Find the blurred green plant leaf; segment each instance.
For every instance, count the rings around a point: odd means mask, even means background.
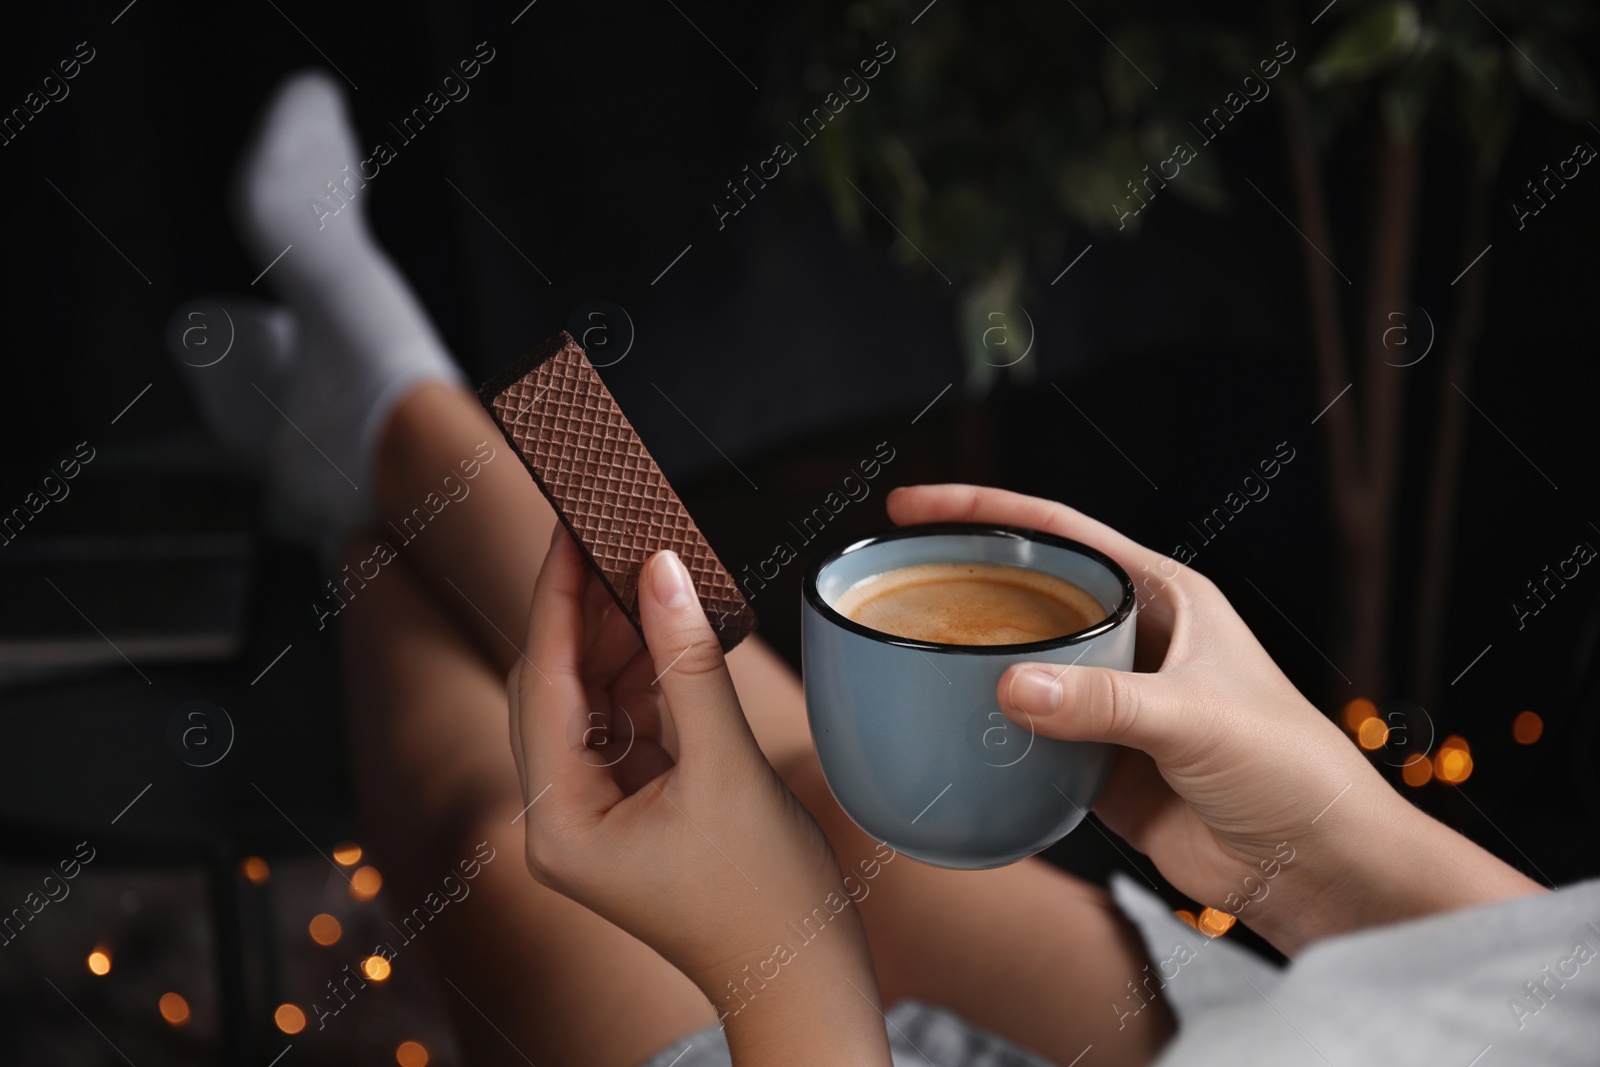
[[[823,187],[845,232],[872,234],[894,259],[920,275],[931,275],[914,242],[963,293],[981,292],[984,315],[1005,303],[1005,256],[1021,263],[1025,291],[1029,264],[1044,261],[1081,224],[1103,235],[1132,236],[1145,218],[1147,176],[1157,193],[1210,209],[1223,206],[1233,185],[1225,171],[1234,140],[1213,146],[1188,125],[1221,104],[1257,68],[1280,35],[1262,38],[1272,5],[1265,1],[1223,13],[1147,4],[937,6],[916,24],[916,47],[906,41],[871,83],[871,101],[851,107],[790,166]],[[1292,79],[1304,86],[1311,135],[1320,159],[1346,151],[1375,117],[1398,137],[1419,137],[1443,119],[1458,121],[1478,167],[1494,168],[1506,150],[1526,95],[1564,117],[1583,118],[1595,111],[1591,79],[1572,57],[1596,22],[1593,0],[1349,0],[1330,10],[1270,90],[1277,97]],[[775,130],[808,113],[842,76],[926,8],[926,0],[835,0],[794,9],[793,58],[784,65],[788,87],[771,112]],[[1250,110],[1243,121],[1271,127],[1281,121],[1282,97]],[[1179,143],[1194,153],[1173,178],[1170,162]],[[1085,13],[1109,34],[1114,46],[1084,23]],[[894,221],[886,225],[864,196]]]
[[[1157,161],[1150,164],[1150,174],[1164,175],[1166,169],[1161,165],[1170,159],[1177,169],[1176,176],[1166,179],[1166,189],[1193,205],[1209,210],[1217,210],[1226,205],[1228,199],[1223,186],[1221,171],[1215,152],[1207,150],[1206,141],[1187,123],[1173,115],[1158,115],[1147,122],[1141,132],[1140,141],[1146,159]],[[1187,150],[1181,153],[1177,151],[1179,144]]]
[[[1131,24],[1117,30],[1113,38],[1118,42],[1117,47],[1107,46],[1102,55],[1102,84],[1112,111],[1123,119],[1131,118],[1142,104],[1149,100],[1157,90],[1147,76],[1158,84],[1163,72],[1159,35],[1155,28],[1145,24]]]
[[[822,182],[827,198],[833,207],[837,223],[844,234],[854,238],[860,231],[862,206],[859,195],[850,186],[850,177],[856,169],[849,140],[841,137],[829,140],[821,139],[815,150],[815,157],[811,163]]]
[[[1469,88],[1483,90],[1491,86],[1497,79],[1504,69],[1504,63],[1500,50],[1491,45],[1482,43],[1470,45],[1460,42],[1450,42],[1444,48],[1450,59],[1451,65]]]
[[[944,270],[969,277],[980,277],[993,269],[1003,250],[1005,236],[1009,231],[1004,198],[993,195],[993,191],[974,181],[964,181],[954,184],[928,203],[925,214],[926,239],[914,235],[911,229],[902,225],[921,248],[920,253],[913,249],[912,253],[918,262],[925,253]]]
[[[997,269],[980,283],[965,287],[959,302],[959,316],[963,350],[968,370],[965,386],[969,395],[981,395],[988,390],[997,376],[1004,372],[1019,381],[1029,380],[1036,360],[1027,360],[1023,354],[1031,348],[1034,341],[1031,322],[1020,306],[1020,292],[1024,277],[1021,259],[1015,249],[1007,249],[1001,255]]]
[[[1141,173],[1145,164],[1131,130],[1117,130],[1104,137],[1098,145],[1085,146],[1091,150],[1065,160],[1058,168],[1056,188],[1062,208],[1079,221],[1098,231],[1119,230],[1119,212],[1137,209],[1138,201],[1131,201],[1126,183]],[[1125,225],[1136,228],[1138,218],[1130,215]]]
[[[1338,31],[1308,72],[1308,80],[1314,87],[1338,81],[1361,80],[1405,58],[1420,41],[1422,28],[1420,17],[1413,3],[1387,3],[1358,14]]]
[[[889,135],[880,140],[879,157],[894,181],[898,201],[917,208],[924,204],[930,196],[928,185],[915,159],[903,140],[899,136]]]
[[[1493,167],[1504,151],[1514,125],[1520,100],[1515,83],[1505,72],[1504,65],[1496,62],[1494,76],[1466,78],[1456,96],[1457,111],[1464,135],[1474,147],[1479,167]]]
[[[1410,140],[1422,123],[1440,83],[1445,64],[1442,47],[1434,30],[1425,27],[1418,45],[1404,61],[1381,95],[1383,114],[1391,135],[1398,140]]]
[[[1183,166],[1178,177],[1170,185],[1176,195],[1196,206],[1207,210],[1216,211],[1226,207],[1230,199],[1227,192],[1218,158],[1214,153],[1206,152],[1203,146],[1190,162]]]

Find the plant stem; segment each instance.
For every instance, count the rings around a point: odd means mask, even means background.
[[[1475,355],[1483,324],[1483,303],[1487,290],[1488,262],[1482,262],[1461,279],[1438,383],[1438,410],[1428,495],[1424,520],[1424,546],[1417,604],[1416,643],[1410,686],[1418,702],[1427,707],[1436,701],[1451,569],[1455,540],[1457,499],[1464,448],[1465,403],[1455,392],[1470,390]],[[1490,200],[1499,160],[1481,160],[1470,180],[1463,223],[1461,253],[1464,263],[1488,242]]]
[[[1321,255],[1333,246],[1304,91],[1298,79],[1290,75],[1282,88],[1283,111],[1300,226],[1309,240],[1304,250],[1313,345],[1319,400],[1332,401],[1349,383],[1334,270]],[[1353,415],[1354,406],[1342,400],[1321,416],[1329,442],[1329,463],[1336,496],[1342,496],[1356,482],[1357,470]]]
[[[1349,557],[1354,566],[1345,583],[1352,606],[1351,629],[1345,633],[1351,657],[1345,669],[1365,696],[1389,691],[1386,657],[1394,612],[1391,584],[1396,536],[1396,495],[1404,464],[1403,417],[1406,369],[1392,366],[1382,358],[1381,338],[1390,312],[1400,310],[1411,284],[1415,239],[1415,216],[1421,157],[1415,133],[1401,140],[1381,119],[1374,130],[1373,211],[1370,221],[1364,319],[1353,361],[1365,367],[1359,381],[1364,398],[1362,505],[1356,513],[1360,521],[1347,531],[1351,538]]]
[[[1311,338],[1319,403],[1333,403],[1318,416],[1326,434],[1329,502],[1335,525],[1334,539],[1345,590],[1365,567],[1368,543],[1362,533],[1371,528],[1365,517],[1367,495],[1354,431],[1361,397],[1342,395],[1353,382],[1346,356],[1335,270],[1324,256],[1331,254],[1333,244],[1305,94],[1299,80],[1290,75],[1282,87],[1283,113],[1300,227],[1306,240],[1303,250],[1312,333]],[[1351,644],[1362,631],[1361,605],[1347,596],[1336,629],[1342,660],[1348,660]],[[1365,686],[1366,679],[1352,678]]]

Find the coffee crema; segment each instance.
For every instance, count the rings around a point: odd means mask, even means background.
[[[848,588],[833,607],[851,621],[885,633],[924,642],[977,646],[1028,643],[1063,637],[1098,624],[1109,616],[1105,608],[1082,588],[1053,575],[1017,566],[976,562],[949,562],[910,565],[867,578]]]

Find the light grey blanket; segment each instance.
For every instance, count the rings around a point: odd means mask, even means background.
[[[1111,883],[1115,899],[1139,927],[1153,961],[1192,958],[1161,973],[1174,975],[1161,991],[1179,1018],[1179,1033],[1157,1061],[1160,1067],[1208,1067],[1297,1064],[1361,1067],[1378,1064],[1425,1064],[1431,1067],[1506,1067],[1510,1065],[1600,1066],[1600,881],[1583,882],[1555,892],[1363,931],[1313,943],[1281,971],[1225,939],[1209,940],[1178,920],[1161,900],[1123,876]]]
[[[1434,1067],[1600,1067],[1600,881],[1581,883],[1556,892],[1317,941],[1281,970],[1224,937],[1209,939],[1176,918],[1163,901],[1121,874],[1112,879],[1112,894],[1142,934],[1153,964],[1124,1002],[1103,1008],[1123,1017],[1164,996],[1179,1019],[1179,1033],[1157,1060],[1157,1067],[1195,1067],[1424,1065]],[[885,1020],[895,1067],[1047,1067],[1042,1060],[940,1008],[906,1000],[890,1009]],[[728,1067],[730,1060],[722,1032],[711,1026],[652,1056],[646,1067]],[[1079,1067],[1092,1067],[1093,1046],[1081,1053]],[[1101,1010],[1077,1004],[1071,1010]]]

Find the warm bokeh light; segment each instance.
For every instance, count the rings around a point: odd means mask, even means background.
[[[1196,915],[1192,912],[1185,909],[1179,909],[1174,912],[1175,916],[1192,928],[1198,929]]]
[[[367,901],[375,897],[382,887],[382,877],[375,867],[363,866],[355,871],[350,878],[351,895],[358,901]]]
[[[429,1061],[429,1054],[423,1045],[415,1041],[408,1040],[401,1043],[396,1050],[396,1060],[400,1067],[426,1067]]]
[[[1377,716],[1377,708],[1371,700],[1364,698],[1356,698],[1347,703],[1343,711],[1342,720],[1347,731],[1354,733],[1358,731],[1362,723]]]
[[[281,1031],[287,1034],[297,1034],[304,1028],[306,1021],[303,1011],[292,1003],[284,1003],[277,1008],[274,1014],[274,1022]]]
[[[342,934],[342,928],[339,922],[334,916],[324,913],[313,917],[309,924],[309,933],[312,940],[319,945],[328,946],[337,943]]]
[[[180,1026],[186,1023],[190,1017],[190,1008],[185,998],[175,992],[169,992],[162,995],[158,1004],[159,1011],[165,1021],[174,1026]]]
[[[1465,739],[1459,735],[1449,735],[1440,743],[1440,751],[1453,750],[1460,750],[1470,752],[1470,747]]]
[[[1529,745],[1539,740],[1543,733],[1544,725],[1541,717],[1536,713],[1530,710],[1524,710],[1515,717],[1512,726],[1513,737],[1520,744]]]
[[[1371,751],[1382,748],[1387,741],[1389,732],[1387,724],[1377,717],[1370,717],[1361,722],[1357,730],[1357,741],[1362,748]]]
[[[97,944],[87,958],[88,969],[97,976],[104,976],[110,972],[112,964],[110,952],[103,944]]]
[[[380,955],[371,955],[363,959],[360,966],[363,973],[374,982],[382,982],[390,976],[391,970],[391,964],[386,958]]]
[[[266,861],[258,856],[251,856],[241,861],[239,866],[242,874],[247,880],[254,884],[263,884],[269,879],[270,869]]]
[[[1236,916],[1210,907],[1205,907],[1197,919],[1197,929],[1208,936],[1215,937],[1225,934],[1236,922]]]
[[[362,848],[354,842],[343,842],[333,848],[332,853],[333,858],[339,865],[349,867],[359,862],[363,854]]]
[[[1406,784],[1415,787],[1420,787],[1427,784],[1433,778],[1433,769],[1431,760],[1425,756],[1415,755],[1402,767],[1402,778]]]
[[[1473,758],[1463,741],[1459,745],[1441,748],[1434,758],[1434,774],[1442,781],[1452,784],[1458,784],[1467,780],[1473,770]]]

